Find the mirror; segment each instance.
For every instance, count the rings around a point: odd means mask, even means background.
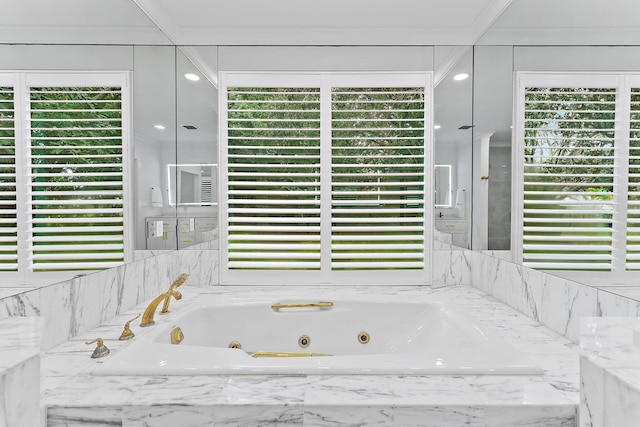
[[[473,203],[474,207],[473,230],[473,249],[498,251],[510,249],[511,229],[511,136],[513,85],[513,48],[509,46],[474,46],[474,82],[473,97],[474,123],[474,164],[479,173],[474,178],[474,186]]]
[[[434,204],[436,208],[451,208],[452,206],[451,168],[453,167],[450,165],[440,165],[436,164],[434,167]]]
[[[176,46],[90,46],[86,45],[48,46],[2,46],[7,51],[2,66],[6,69],[21,69],[20,58],[33,56],[31,50],[36,49],[41,57],[42,69],[50,68],[62,51],[67,56],[75,52],[76,56],[87,58],[76,66],[80,69],[102,69],[131,70],[133,124],[130,153],[132,161],[129,176],[132,180],[133,200],[132,240],[136,259],[154,255],[158,250],[165,251],[189,247],[198,243],[216,241],[217,237],[217,96],[216,88],[209,79],[203,78],[190,86],[191,82],[184,78],[184,74],[199,72]],[[62,272],[58,274],[45,274],[41,281],[19,280],[13,281],[3,280],[1,297],[70,279],[76,272]],[[209,47],[208,53],[216,49]]]
[[[136,254],[138,258],[153,255],[154,251],[182,249],[217,239],[217,90],[208,78],[188,59],[180,48],[135,46],[135,51],[140,59],[135,64],[134,74],[136,81],[135,106],[135,120],[136,138],[135,145],[136,179]]]
[[[474,88],[473,101],[475,139],[479,140],[482,134],[488,135],[488,155],[483,159],[481,147],[474,151],[474,165],[487,167],[489,179],[484,190],[480,182],[474,181],[473,203],[474,207],[473,233],[474,249],[483,251],[489,249],[491,254],[510,260],[511,220],[511,125],[513,105],[514,71],[622,71],[639,72],[640,68],[636,53],[640,42],[640,25],[627,20],[628,16],[640,10],[640,3],[625,0],[615,4],[604,14],[576,14],[575,4],[554,2],[554,15],[545,14],[548,5],[543,2],[512,2],[474,46]],[[550,273],[632,299],[640,300],[640,287],[618,280],[591,273],[569,273],[554,271]],[[486,210],[478,215],[478,196],[486,200]],[[581,5],[581,10],[593,10],[594,5],[590,2]],[[482,160],[489,160],[483,166]]]
[[[135,46],[133,74],[134,86],[134,138],[135,220],[134,227],[136,256],[140,258],[154,254],[148,250],[175,250],[177,246],[175,235],[177,206],[169,204],[168,196],[169,192],[167,164],[176,164],[176,110],[176,48],[171,46]]]
[[[202,243],[209,242],[209,248],[217,248],[218,194],[217,178],[218,172],[218,121],[217,112],[218,92],[212,81],[215,76],[205,74],[206,70],[214,69],[217,56],[217,47],[203,46],[201,47],[179,47],[176,52],[177,119],[176,163],[167,165],[167,173],[169,181],[168,202],[176,207],[178,249],[186,249]],[[203,65],[199,68],[185,55],[186,49]]]
[[[168,188],[168,202],[170,206],[214,206],[216,202],[217,170],[217,165],[213,164],[167,164]]]
[[[465,248],[469,248],[471,224],[471,208],[468,198],[472,191],[472,153],[473,149],[472,112],[473,51],[470,46],[437,46],[435,50],[434,97],[434,114],[435,190],[434,222],[437,239]]]

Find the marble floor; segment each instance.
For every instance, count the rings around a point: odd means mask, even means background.
[[[340,288],[340,294],[424,295],[429,293],[454,300],[458,306],[530,356],[546,371],[543,376],[447,375],[416,376],[364,375],[340,376],[264,375],[222,376],[92,376],[91,371],[103,361],[89,358],[94,348],[86,342],[100,336],[114,354],[131,343],[117,339],[125,322],[144,310],[145,304],[137,307],[99,327],[64,343],[45,353],[42,360],[42,386],[48,426],[259,426],[486,426],[516,426],[534,427],[575,426],[579,394],[579,349],[575,344],[474,288],[462,285],[438,288],[416,287],[353,287],[346,292]],[[303,296],[327,296],[337,288],[310,287],[305,289],[286,287],[209,287],[183,286],[183,300],[171,302],[173,314],[183,310],[202,293],[231,293],[248,296],[257,292],[290,296],[292,290]],[[147,328],[135,328],[131,326],[136,334],[148,334]],[[169,322],[171,315],[155,319],[159,322]]]

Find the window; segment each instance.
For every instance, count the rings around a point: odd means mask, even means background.
[[[519,80],[517,118],[518,189],[516,199],[517,224],[514,245],[525,265],[539,269],[619,272],[640,270],[640,76],[603,74],[593,75],[567,75],[521,74]]]
[[[288,281],[333,282],[358,278],[369,281],[392,278],[398,282],[426,282],[427,240],[425,224],[429,223],[425,207],[431,205],[431,180],[425,181],[425,170],[431,170],[426,130],[428,97],[427,75],[406,74],[392,75],[281,75],[230,74],[225,74],[222,88],[223,134],[223,205],[222,210],[222,282],[269,281],[284,283]]]
[[[101,269],[120,264],[125,260],[125,190],[128,102],[126,74],[85,74],[2,73],[0,80],[0,271],[22,273]]]

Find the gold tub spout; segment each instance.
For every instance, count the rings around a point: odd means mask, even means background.
[[[182,273],[177,280],[172,283],[168,291],[155,298],[147,307],[143,314],[140,326],[144,327],[149,326],[154,324],[154,315],[157,308],[160,303],[163,302],[163,306],[159,314],[163,315],[169,313],[169,305],[171,297],[173,297],[177,300],[182,299],[182,294],[175,289],[181,286],[187,279],[189,275]]]

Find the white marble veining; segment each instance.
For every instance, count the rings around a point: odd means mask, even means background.
[[[432,259],[432,276],[431,280],[432,286],[453,285],[471,285],[471,266],[469,257],[470,251],[458,248],[449,244],[434,241],[434,247]]]
[[[427,385],[413,382],[417,377],[407,377],[418,392],[398,388],[398,382],[391,380],[393,394],[373,396],[381,400],[378,406],[367,406],[367,399],[358,398],[358,385],[344,385],[348,404],[332,399],[333,387],[316,389],[310,377],[291,377],[285,391],[277,387],[284,377],[250,379],[242,377],[210,377],[202,384],[159,378],[147,378],[142,382],[126,377],[112,384],[86,375],[97,362],[89,358],[90,348],[83,342],[101,334],[113,352],[128,344],[116,341],[123,324],[141,311],[143,302],[163,291],[182,271],[191,273],[187,286],[193,296],[200,292],[255,292],[258,288],[217,286],[217,251],[188,250],[158,254],[123,266],[40,289],[33,289],[0,298],[0,319],[15,316],[38,316],[44,320],[43,349],[50,349],[43,362],[44,375],[42,385],[45,401],[52,405],[49,412],[50,425],[103,425],[112,421],[118,425],[171,425],[175,411],[159,414],[157,404],[197,407],[221,422],[232,425],[235,414],[254,411],[256,425],[330,425],[337,418],[345,421],[334,425],[350,425],[346,420],[369,419],[372,425],[412,425],[412,414],[432,411],[433,419],[438,420],[439,403],[419,401],[423,393],[431,393]],[[515,409],[532,396],[527,390],[539,390],[547,415],[555,412],[558,425],[566,425],[570,410],[560,408],[555,411],[544,405],[545,395],[557,398],[561,405],[578,403],[578,357],[572,342],[578,342],[580,316],[640,316],[640,303],[632,298],[634,289],[613,293],[606,288],[597,289],[519,266],[505,260],[439,243],[434,253],[432,285],[427,287],[350,287],[348,293],[405,294],[439,292],[447,293],[479,320],[490,323],[500,334],[535,356],[546,371],[543,382],[527,380],[519,386],[515,378],[508,379],[515,388],[500,384],[494,386],[505,393],[490,394],[491,384],[486,388],[463,376],[474,397],[464,403],[460,416],[470,425],[480,419],[491,425],[500,425],[498,419],[511,420],[506,425],[546,425],[535,414]],[[275,294],[322,295],[323,287],[268,287]],[[71,407],[76,399],[84,405],[93,405],[107,394],[105,407]],[[583,377],[582,381],[605,385],[603,379]],[[83,380],[98,389],[95,393],[88,388],[83,395]],[[460,382],[439,378],[445,388]],[[362,390],[381,388],[372,376],[370,387]],[[571,340],[560,339],[539,323]],[[325,384],[332,384],[337,378],[325,377]],[[211,425],[206,415],[201,425]],[[450,409],[458,404],[450,402],[444,405]],[[495,300],[469,285],[473,286],[493,296]],[[199,418],[194,415],[194,425],[200,425]],[[138,404],[126,403],[128,399],[136,399]],[[263,390],[259,399],[254,390]],[[306,401],[307,395],[317,402]],[[477,400],[480,406],[469,406]],[[523,316],[502,303],[528,316]],[[176,308],[183,302],[173,302]],[[548,386],[553,393],[545,393]],[[467,392],[459,394],[470,398]]]
[[[640,418],[640,348],[640,317],[612,317],[602,318],[583,318],[580,343],[583,353],[580,362],[581,387],[580,394],[580,427],[635,426]]]
[[[604,409],[603,426],[631,426],[638,423],[640,419],[640,385],[640,367],[635,368],[614,368],[608,369],[605,377],[604,390],[607,397]]]
[[[575,413],[578,402],[578,374],[567,367],[577,363],[577,346],[474,288],[465,286],[433,288],[419,287],[359,287],[348,289],[353,294],[379,293],[383,295],[432,293],[450,298],[473,316],[491,327],[504,338],[525,349],[545,366],[545,376],[395,376],[391,375],[315,376],[217,375],[213,376],[101,377],[91,375],[90,371],[102,361],[89,358],[92,348],[83,343],[100,335],[114,354],[131,343],[117,340],[124,323],[144,309],[144,303],[133,308],[89,332],[85,332],[45,353],[43,367],[43,386],[49,426],[104,425],[140,426],[245,426],[249,425],[324,426],[461,426],[568,426],[575,422]],[[184,299],[172,302],[171,309],[176,315],[202,293],[251,294],[257,292],[269,292],[276,296],[298,294],[324,294],[327,288],[313,287],[306,289],[287,287],[197,287],[185,285],[181,289]],[[133,332],[141,335],[149,332],[132,324]],[[170,315],[155,319],[159,322],[171,322]],[[534,352],[540,342],[546,345]]]
[[[142,258],[134,262],[40,288],[20,288],[22,292],[7,291],[4,297],[0,296],[0,319],[16,316],[36,316],[44,319],[43,348],[48,349],[100,324],[154,296],[167,289],[173,280],[184,272],[190,272],[190,277],[187,283],[203,286],[217,285],[217,250],[193,250],[175,251],[158,254],[152,257]]]

